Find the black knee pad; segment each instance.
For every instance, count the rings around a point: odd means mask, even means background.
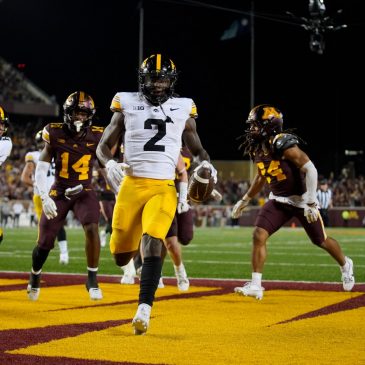
[[[162,248],[163,246],[163,242],[159,239],[151,236],[147,234],[143,234],[141,242],[142,246],[143,258],[156,256],[161,257]]]

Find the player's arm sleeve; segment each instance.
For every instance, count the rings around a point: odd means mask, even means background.
[[[301,169],[305,174],[305,181],[308,199],[307,203],[310,204],[316,202],[316,195],[317,185],[318,175],[317,170],[313,163],[311,161],[307,161],[301,168]]]
[[[37,187],[39,191],[39,195],[41,196],[48,195],[47,176],[48,171],[50,167],[50,162],[43,161],[39,161],[37,164],[35,174],[35,182]]]

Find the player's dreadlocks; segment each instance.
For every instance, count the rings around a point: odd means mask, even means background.
[[[269,135],[265,138],[260,139],[254,138],[250,132],[249,128],[245,130],[245,134],[238,137],[237,139],[243,139],[243,141],[238,148],[239,150],[243,149],[243,156],[248,155],[252,160],[255,155],[262,150],[262,143],[265,143],[269,150],[273,147],[269,140],[275,135]],[[305,145],[307,143],[293,131],[297,130],[294,128],[290,128],[279,133],[290,134],[296,137],[301,143]]]

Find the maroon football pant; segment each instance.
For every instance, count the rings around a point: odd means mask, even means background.
[[[319,219],[315,222],[309,223],[304,215],[304,209],[295,207],[290,205],[277,202],[273,200],[268,200],[261,209],[258,214],[255,221],[255,226],[265,229],[271,236],[274,233],[293,217],[298,219],[305,230],[308,236],[314,244],[319,245],[325,241],[326,235],[323,224],[321,219]]]
[[[42,213],[39,225],[39,229],[38,246],[43,249],[50,250],[54,248],[54,243],[58,232],[64,224],[67,215],[69,211],[73,211],[75,216],[83,226],[87,224],[94,223],[98,224],[100,213],[99,203],[96,194],[93,190],[83,190],[82,192],[73,197],[69,200],[64,197],[58,197],[54,198],[57,208],[57,217],[49,220],[46,217],[42,211]]]

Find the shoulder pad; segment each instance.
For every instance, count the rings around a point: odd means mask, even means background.
[[[192,105],[190,113],[190,117],[196,119],[198,116],[197,109],[196,105],[192,99]]]
[[[103,133],[104,129],[104,127],[96,126],[91,126],[91,130],[92,132],[96,132]]]
[[[33,152],[27,152],[25,156],[25,162],[34,162],[34,157]]]
[[[297,136],[290,134],[282,133],[275,136],[273,143],[275,150],[279,151],[283,151],[295,145],[299,145],[299,140]]]
[[[49,126],[50,124],[50,128],[61,128],[63,127],[63,123],[50,123]]]
[[[112,100],[111,104],[110,109],[112,112],[121,112],[122,110],[121,102],[120,97],[120,93],[116,93]]]

